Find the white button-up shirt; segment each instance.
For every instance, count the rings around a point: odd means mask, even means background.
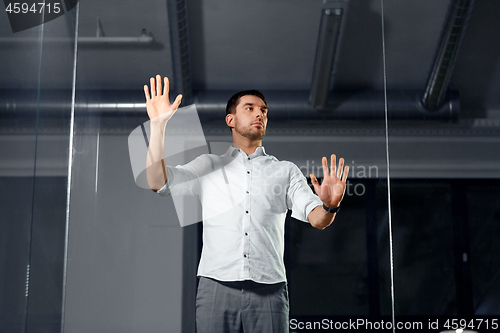
[[[284,226],[287,209],[292,210],[292,217],[307,222],[309,213],[323,202],[310,189],[304,176],[296,165],[287,161],[280,161],[273,156],[266,154],[263,147],[258,147],[254,153],[249,156],[241,150],[231,146],[224,155],[218,156],[205,154],[182,166],[167,167],[168,183],[158,192],[162,195],[199,195],[202,205],[203,227],[203,247],[197,275],[213,278],[222,281],[233,281],[252,280],[256,282],[269,284],[286,281],[286,276],[283,258],[284,252]]]

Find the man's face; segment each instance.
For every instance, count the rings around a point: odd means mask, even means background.
[[[246,95],[241,97],[237,106],[235,114],[233,114],[234,130],[241,135],[251,140],[261,140],[264,136],[266,132],[267,122],[267,107],[263,100],[256,96],[250,95]]]

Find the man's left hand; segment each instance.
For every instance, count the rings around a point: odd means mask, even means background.
[[[330,208],[338,207],[344,196],[346,185],[346,181],[349,170],[349,166],[344,166],[344,159],[340,157],[338,169],[336,167],[336,154],[331,154],[331,173],[328,169],[327,157],[322,157],[323,175],[323,180],[321,186],[316,177],[312,174],[310,175],[311,181],[318,196],[325,205]]]

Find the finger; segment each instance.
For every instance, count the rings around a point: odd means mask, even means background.
[[[151,93],[151,97],[154,98],[156,95],[155,81],[153,77],[151,77],[150,80]]]
[[[310,174],[311,182],[314,188],[316,193],[318,193],[319,189],[319,185],[320,186],[318,181],[316,177],[314,176],[316,175]]]
[[[337,177],[340,178],[342,174],[344,163],[344,159],[342,158],[340,158],[339,162],[339,166],[337,170]]]
[[[147,103],[150,99],[149,90],[147,85],[144,85],[144,89],[146,100]]]
[[[164,95],[166,95],[168,101],[169,89],[169,82],[168,77],[165,77],[164,80]]]
[[[336,156],[337,155],[333,154],[331,156],[331,173],[330,173],[333,177],[336,173]]]
[[[342,181],[346,182],[344,181],[346,181],[349,170],[349,166],[345,166],[344,169],[343,178],[342,176]]]
[[[157,75],[156,78],[157,87],[156,88],[157,92],[157,96],[161,96],[162,94],[161,75]]]
[[[329,177],[327,161],[326,157],[323,157],[322,160],[323,173],[323,177],[325,178]]]
[[[176,98],[173,104],[171,105],[176,109],[178,108],[181,102],[183,96],[180,93]]]

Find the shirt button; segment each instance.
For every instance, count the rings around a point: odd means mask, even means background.
[[[248,233],[245,232],[245,236],[248,236]]]
[[[247,256],[245,253],[244,255],[245,259]]]
[[[249,212],[250,211],[246,211],[247,215]]]
[[[246,191],[247,194],[249,194],[249,191]]]
[[[250,171],[247,171],[247,174],[250,174]]]
[[[248,160],[250,160],[250,157],[248,157]]]

